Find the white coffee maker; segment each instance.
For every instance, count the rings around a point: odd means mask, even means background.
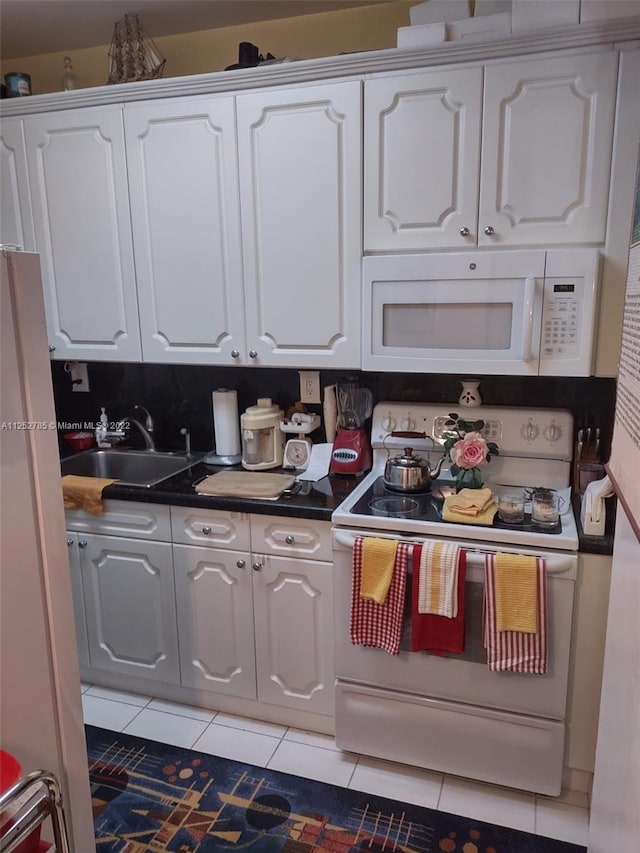
[[[255,406],[248,407],[246,411],[241,415],[242,467],[249,470],[258,470],[274,468],[282,465],[283,455],[284,435],[280,428],[280,424],[283,420],[284,412],[269,398],[259,398]]]

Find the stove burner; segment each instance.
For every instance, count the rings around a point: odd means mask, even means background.
[[[393,496],[395,497],[382,497],[374,498],[369,501],[368,505],[374,515],[394,517],[403,517],[408,518],[416,516],[419,511],[419,502],[407,497]]]

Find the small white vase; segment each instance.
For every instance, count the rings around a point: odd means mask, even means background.
[[[461,380],[462,387],[462,391],[458,400],[459,405],[463,407],[479,407],[483,403],[478,389],[480,384],[480,380],[471,379]]]

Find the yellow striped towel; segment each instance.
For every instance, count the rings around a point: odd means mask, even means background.
[[[372,537],[365,537],[363,542],[362,559],[362,571],[360,591],[360,598],[371,600],[379,604],[384,604],[392,580],[398,542],[393,539],[384,539]]]
[[[517,554],[497,553],[495,561],[495,579],[496,625],[498,631],[513,631],[535,635],[537,628],[537,568],[536,557]]]
[[[422,614],[432,614],[439,615],[449,618],[456,618],[458,611],[458,600],[457,596],[458,578],[458,566],[460,546],[452,543],[437,541],[423,542],[421,553],[419,572],[418,603],[418,612]]]

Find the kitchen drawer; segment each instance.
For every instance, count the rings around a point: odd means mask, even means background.
[[[80,509],[69,509],[65,511],[66,525],[68,530],[159,541],[171,542],[170,506],[148,503],[113,500],[105,500],[103,504],[104,508],[102,515],[97,516],[89,514]]]
[[[172,538],[174,543],[227,548],[250,551],[250,530],[248,516],[244,513],[210,510],[188,507],[173,507],[171,509],[171,518]]]
[[[251,542],[253,551],[283,556],[294,556],[323,561],[332,561],[331,523],[305,519],[276,516],[251,516]]]

